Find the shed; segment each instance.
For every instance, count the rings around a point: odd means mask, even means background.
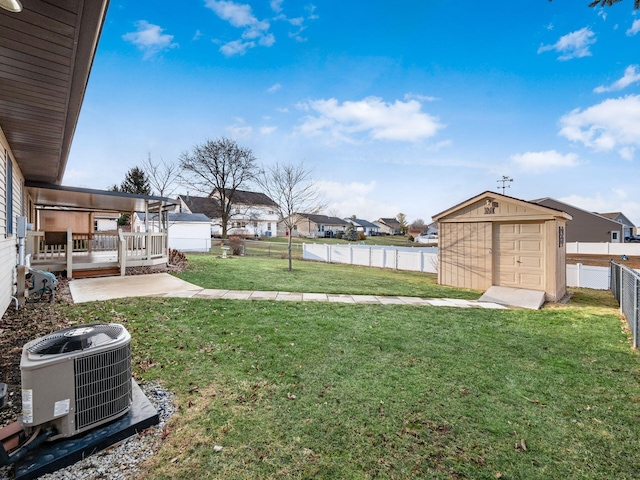
[[[210,220],[205,214],[197,214],[170,212],[168,215],[168,248],[179,250],[185,252],[209,252],[211,248],[211,241]],[[137,220],[134,218],[134,230],[138,232],[145,232],[144,222],[145,218],[145,213],[137,213]],[[150,216],[150,230],[154,232],[157,228],[157,224],[158,218],[156,213]]]
[[[566,275],[565,254],[566,222],[573,217],[562,211],[493,192],[486,191],[434,216],[433,220],[438,222],[439,236],[438,271],[438,282],[442,285],[483,290],[496,286],[544,291],[547,300],[556,301],[566,294]]]

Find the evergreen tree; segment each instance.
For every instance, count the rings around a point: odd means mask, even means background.
[[[357,241],[358,239],[358,233],[354,225],[350,223],[349,223],[345,230],[345,234],[344,234],[343,238],[348,241]]]
[[[127,173],[123,182],[122,182],[118,191],[129,193],[145,195],[151,195],[151,189],[149,181],[144,171],[138,167],[132,167]]]

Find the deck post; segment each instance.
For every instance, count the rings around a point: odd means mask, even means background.
[[[126,271],[126,242],[121,228],[118,228],[118,259],[120,267],[120,275],[125,277]]]
[[[73,249],[73,244],[72,229],[69,227],[67,230],[67,239],[65,252],[66,256],[66,265],[67,279],[72,279]]]

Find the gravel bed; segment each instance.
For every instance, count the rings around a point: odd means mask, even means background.
[[[137,478],[139,473],[139,465],[157,451],[161,444],[160,437],[165,426],[171,416],[176,410],[173,393],[167,390],[156,382],[146,382],[139,385],[147,397],[157,410],[159,417],[159,424],[91,456],[70,466],[39,477],[42,480],[82,479],[93,480],[103,479],[114,480],[127,480]],[[12,467],[0,467],[0,479],[13,479]]]

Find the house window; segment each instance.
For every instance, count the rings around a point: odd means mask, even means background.
[[[98,231],[98,221],[96,220],[94,220],[94,231]]]
[[[612,237],[611,237],[613,242],[617,242],[619,240],[618,233],[620,233],[616,231],[612,231],[611,233]]]
[[[6,170],[6,231],[6,235],[10,235],[13,234],[13,182],[12,161],[5,148]]]
[[[270,231],[271,231],[272,227],[271,228],[271,223],[267,223],[267,230]]]

